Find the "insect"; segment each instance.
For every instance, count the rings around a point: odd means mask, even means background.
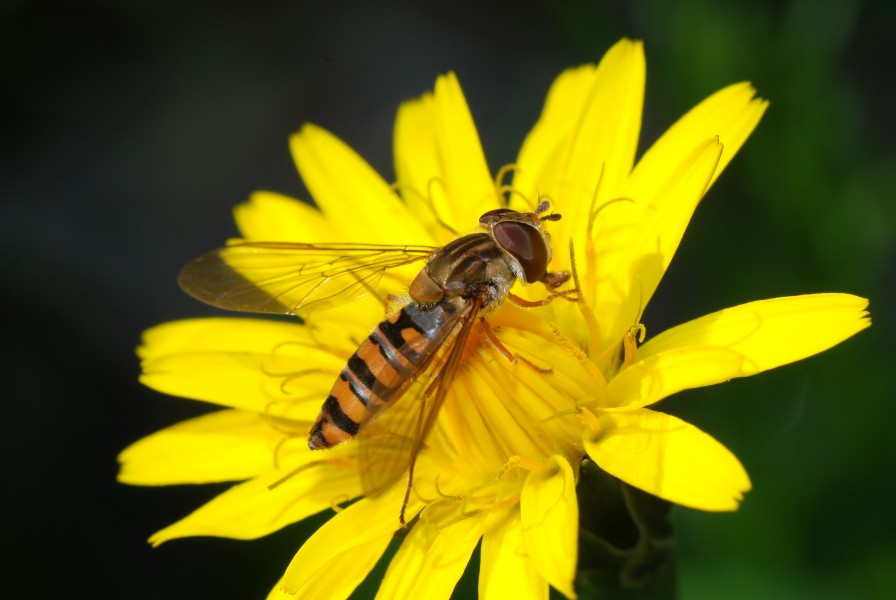
[[[408,487],[400,517],[402,525],[410,492],[415,461],[445,399],[474,326],[479,322],[487,339],[512,363],[519,359],[502,345],[484,317],[507,299],[524,307],[542,306],[556,297],[567,297],[575,290],[557,291],[571,277],[568,273],[547,271],[552,253],[550,238],[542,224],[562,218],[560,214],[548,213],[549,203],[543,200],[532,214],[504,208],[487,211],[479,218],[480,231],[457,238],[443,247],[261,242],[236,243],[201,255],[183,268],[178,281],[184,290],[201,301],[226,309],[307,317],[310,313],[371,293],[389,270],[419,261],[427,261],[408,287],[409,302],[381,322],[353,353],[335,381],[308,436],[308,446],[313,450],[329,448],[358,436],[371,439],[362,455],[377,468],[361,469],[366,493],[375,494],[408,470]],[[406,403],[389,436],[364,435],[381,416],[391,410],[423,373],[433,378],[413,404]],[[527,301],[509,292],[516,279],[532,284],[541,281],[549,293],[543,301]]]

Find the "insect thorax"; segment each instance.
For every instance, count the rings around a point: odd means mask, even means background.
[[[483,310],[496,307],[506,296],[516,277],[513,266],[508,257],[491,236],[485,233],[475,233],[457,239],[436,252],[412,284],[410,291],[412,298],[421,304],[468,300],[481,294],[485,294]]]

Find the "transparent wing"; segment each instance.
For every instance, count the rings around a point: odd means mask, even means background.
[[[395,399],[393,404],[382,409],[374,420],[366,424],[359,433],[362,485],[367,495],[375,495],[383,491],[410,470],[409,479],[413,478],[413,465],[436,421],[440,409],[446,397],[461,361],[464,349],[481,308],[482,299],[473,299],[456,317],[447,328],[446,340],[429,362],[427,372],[432,376],[419,378],[403,397]],[[400,517],[404,518],[404,506]]]
[[[179,275],[179,284],[187,293],[204,302],[221,308],[242,311],[306,316],[315,311],[333,307],[359,298],[376,289],[384,275],[389,271],[427,258],[437,248],[428,246],[401,246],[358,244],[317,244],[262,242],[241,242],[207,252],[186,265]]]

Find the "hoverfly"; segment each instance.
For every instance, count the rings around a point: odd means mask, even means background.
[[[409,302],[382,321],[358,347],[339,374],[308,435],[308,446],[313,450],[330,448],[361,434],[362,443],[371,424],[396,403],[422,374],[429,373],[433,379],[401,421],[400,431],[391,431],[395,444],[383,444],[383,437],[369,447],[385,446],[400,459],[389,459],[390,467],[362,470],[365,491],[371,495],[384,488],[408,470],[408,487],[400,515],[402,526],[412,483],[415,460],[435,422],[438,413],[461,362],[463,351],[477,320],[491,343],[512,363],[518,358],[503,347],[484,317],[508,298],[521,306],[534,307],[574,291],[556,291],[571,278],[568,273],[547,271],[552,254],[550,239],[542,224],[560,219],[562,215],[547,212],[551,206],[543,200],[532,214],[503,208],[487,211],[478,219],[481,231],[457,238],[443,247],[261,242],[240,242],[206,253],[188,263],[179,276],[179,285],[189,294],[206,303],[226,309],[307,317],[311,312],[354,299],[374,290],[385,272],[414,262],[427,261],[408,287]],[[529,284],[541,282],[550,294],[542,301],[527,301],[510,294],[510,288],[517,279]]]

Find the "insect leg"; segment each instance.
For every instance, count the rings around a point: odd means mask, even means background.
[[[538,366],[531,361],[522,356],[512,353],[502,344],[489,324],[484,318],[480,318],[480,324],[486,337],[489,341],[508,362],[515,365],[517,361],[521,361],[529,366],[541,374],[549,374],[553,372],[552,368],[543,368]]]
[[[420,450],[424,447],[426,438],[434,426],[439,410],[447,396],[450,386],[459,368],[466,344],[472,331],[473,326],[480,311],[487,297],[487,290],[481,290],[479,294],[466,306],[461,324],[453,345],[436,377],[439,381],[432,397],[425,395],[421,400],[421,408],[417,416],[417,429],[410,455],[407,487],[404,500],[399,515],[399,521],[403,528],[406,524],[406,511],[409,503],[416,461]]]
[[[509,292],[507,298],[516,305],[525,308],[530,308],[541,307],[551,303],[556,298],[562,298],[574,302],[578,302],[579,298],[577,288],[560,291],[551,290],[548,286],[548,291],[550,295],[543,299],[539,300],[527,300]]]
[[[411,490],[412,489],[417,456],[420,446],[418,446],[412,454],[409,466],[407,484],[405,493],[399,515],[399,522],[402,527],[406,527],[406,510],[409,503]],[[425,409],[421,409],[418,414],[417,427],[419,437],[423,437],[424,417]],[[426,394],[421,400],[424,404],[427,400]]]

